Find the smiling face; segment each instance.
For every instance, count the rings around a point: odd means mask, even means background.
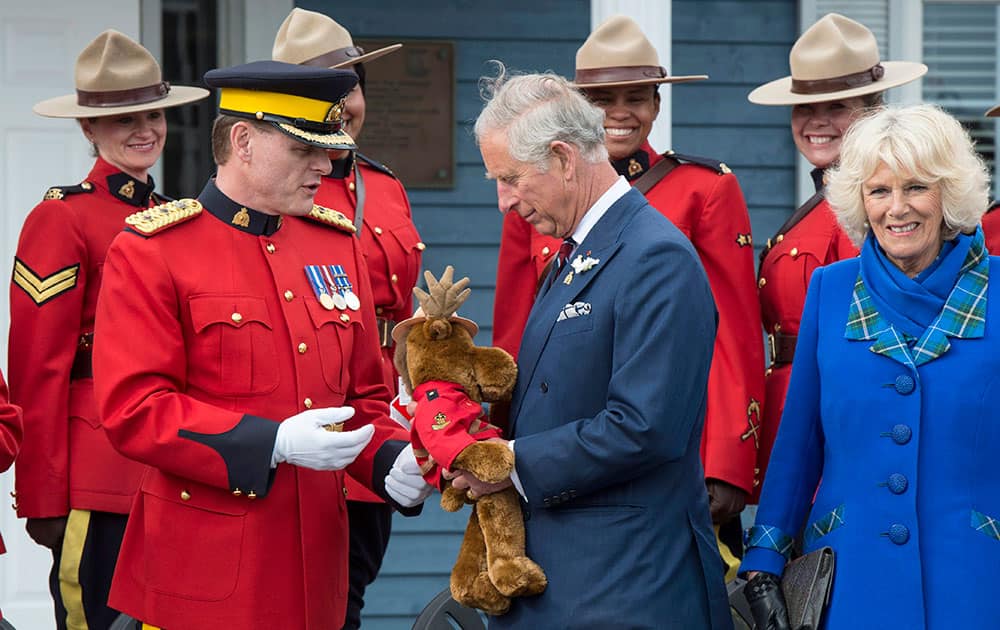
[[[322,176],[331,169],[327,150],[297,141],[276,130],[264,130],[247,124],[249,137],[245,148],[249,153],[242,157],[247,167],[246,179],[252,187],[251,195],[247,197],[247,204],[264,213],[298,216],[307,214],[311,211],[315,195],[320,185]]]
[[[929,266],[937,256],[942,246],[943,212],[941,202],[941,187],[939,183],[929,184],[918,181],[906,173],[896,174],[881,161],[875,171],[862,185],[862,192],[866,217],[874,236],[890,261],[910,277],[914,277]]]
[[[799,151],[810,163],[819,168],[827,168],[839,159],[842,139],[843,135],[854,121],[864,110],[866,105],[862,97],[852,97],[847,99],[805,104],[793,105],[791,115],[791,128],[794,141]]]
[[[639,86],[625,86],[584,90],[590,101],[605,111],[605,144],[612,160],[620,159],[631,155],[640,149],[645,142],[659,113],[660,99],[655,85],[643,85]]]
[[[152,167],[161,155],[167,130],[165,115],[162,108],[148,111],[80,120],[81,127],[86,138],[95,145],[101,158],[138,180],[143,182],[147,181],[148,169]]]
[[[505,132],[493,131],[480,140],[480,149],[487,171],[487,178],[496,180],[498,203],[501,213],[515,212],[536,229],[540,234],[560,238],[570,237],[584,213],[574,201],[573,188],[567,186],[562,177],[563,171],[560,160],[551,158],[548,172],[541,172],[534,165],[516,160],[509,154]]]

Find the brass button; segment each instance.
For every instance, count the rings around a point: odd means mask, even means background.
[[[384,308],[380,306],[378,307],[376,307],[376,314],[378,315],[382,315],[384,311]]]
[[[348,490],[345,486],[343,489],[343,493],[346,498],[348,495]]]
[[[771,367],[767,368],[765,372],[765,376],[770,376],[773,372],[773,368],[769,368]]]
[[[235,496],[238,497],[242,495],[242,491],[238,488],[237,488],[231,493]]]
[[[383,232],[382,228],[381,228],[377,226],[373,228],[373,230],[377,235],[381,235]]]
[[[759,288],[763,288],[766,284],[766,278],[762,277],[758,280],[758,286]]]
[[[425,251],[426,247],[425,243],[421,242],[417,242],[416,248],[420,251]]]
[[[186,501],[190,500],[191,496],[189,492],[185,490],[182,490],[180,494],[180,498],[184,501]]]
[[[781,327],[780,323],[776,323],[774,327],[774,331],[775,333],[779,333],[781,331]]]
[[[290,290],[286,290],[283,295],[284,295],[284,299],[289,302],[293,300],[294,298],[294,293]]]
[[[247,495],[249,499],[256,499],[257,496],[255,492],[251,490]]]
[[[778,234],[775,239],[776,244],[777,243],[781,243],[783,241],[784,235],[782,234]]]
[[[356,190],[356,184],[353,182],[349,182],[348,187],[349,190],[353,192],[354,191]]]
[[[790,255],[795,258],[798,254],[798,252],[797,248],[793,247],[790,251]]]
[[[308,397],[304,399],[303,404],[306,409],[308,409],[312,408],[313,404],[313,403],[312,399]]]
[[[307,350],[307,344],[303,342],[299,344],[297,348],[299,353],[301,354],[305,354]]]
[[[240,323],[242,321],[243,317],[239,312],[234,312],[231,316],[232,321],[236,323]]]
[[[267,243],[266,248],[267,252],[272,254],[274,253],[276,249],[273,243]]]
[[[91,190],[93,186],[90,182],[86,181],[81,184],[81,187],[85,190]]]
[[[345,323],[350,321],[350,316],[346,313],[341,313],[340,317],[341,321],[345,322]]]
[[[390,279],[392,283],[397,283],[398,281],[398,275],[394,273],[394,274],[391,275]]]
[[[541,253],[542,257],[547,256],[550,254],[551,250],[548,246],[546,246],[542,248]]]

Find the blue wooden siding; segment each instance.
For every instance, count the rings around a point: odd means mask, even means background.
[[[501,59],[509,68],[525,71],[551,70],[564,74],[572,73],[576,50],[590,31],[590,6],[588,0],[422,0],[381,0],[376,3],[346,3],[329,0],[297,0],[296,6],[329,14],[350,30],[354,38],[420,38],[449,40],[455,42],[455,120],[454,139],[457,170],[454,189],[409,191],[417,227],[428,247],[424,255],[424,266],[438,274],[447,263],[472,279],[473,294],[461,313],[479,322],[482,330],[476,341],[486,345],[491,339],[492,305],[501,222],[493,184],[485,179],[482,162],[470,128],[482,105],[477,86],[479,77],[490,71],[487,59]],[[467,510],[452,515],[441,511],[434,496],[426,503],[423,516],[413,519],[395,518],[389,550],[379,577],[368,591],[362,620],[365,630],[408,630],[424,604],[448,584],[448,578],[468,516]],[[379,71],[376,61],[367,67],[371,76]]]
[[[796,152],[789,130],[789,108],[760,106],[749,103],[745,97],[757,85],[788,74],[788,53],[798,34],[797,0],[744,1],[673,0],[673,67],[668,70],[675,74],[709,74],[709,81],[677,85],[672,88],[673,148],[679,152],[712,157],[728,164],[738,177],[749,207],[755,244],[758,250],[795,208]]]

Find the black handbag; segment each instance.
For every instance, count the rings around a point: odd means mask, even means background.
[[[832,548],[824,547],[793,560],[786,565],[781,583],[792,630],[818,630],[830,598],[832,588],[835,562]],[[727,585],[731,612],[736,630],[755,629],[749,605],[743,593],[743,587],[747,581],[738,578]]]

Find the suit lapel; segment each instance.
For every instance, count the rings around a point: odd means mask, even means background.
[[[571,303],[597,278],[620,248],[622,227],[628,224],[632,216],[646,203],[644,197],[633,189],[612,205],[590,232],[570,260],[575,260],[577,255],[594,257],[600,262],[586,272],[576,273],[569,261],[553,283],[539,295],[529,315],[518,356],[520,387],[524,386],[531,381],[536,367],[561,310],[566,304]],[[511,433],[524,400],[523,392],[511,414]],[[574,272],[572,280],[568,285],[565,281],[570,272]]]

